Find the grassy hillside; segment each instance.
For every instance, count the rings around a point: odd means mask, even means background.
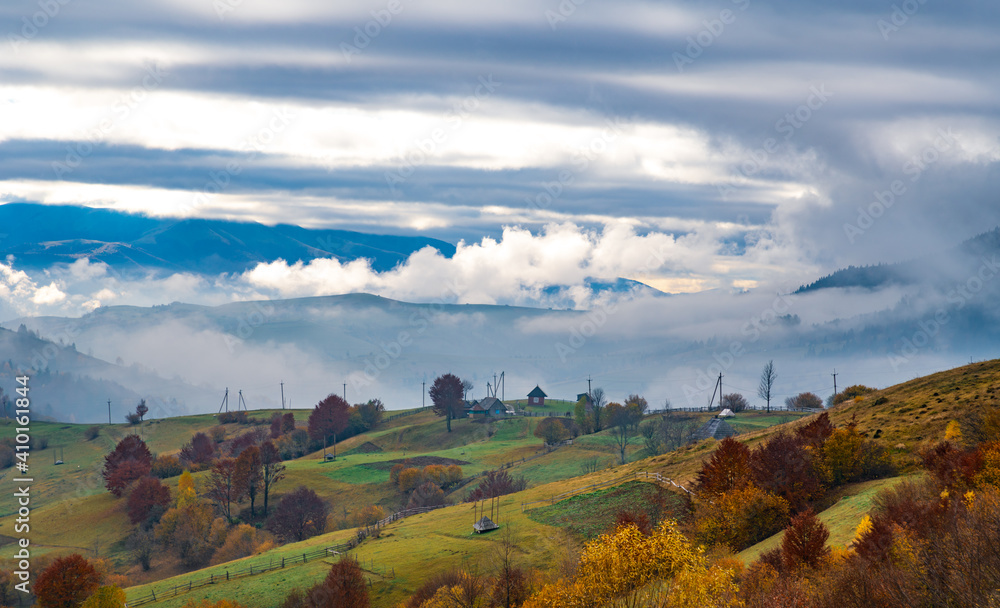
[[[332,519],[342,518],[375,503],[391,512],[403,507],[403,496],[387,481],[390,464],[419,456],[460,462],[466,477],[510,463],[512,475],[526,477],[529,489],[503,498],[499,521],[519,537],[519,560],[546,573],[557,566],[563,554],[603,529],[618,507],[663,497],[664,491],[646,481],[636,481],[554,504],[539,503],[522,512],[521,504],[545,499],[586,485],[624,479],[638,471],[656,472],[688,485],[717,442],[710,440],[647,459],[640,436],[631,439],[628,464],[617,467],[616,448],[608,432],[577,438],[573,444],[547,453],[532,432],[541,418],[520,418],[483,423],[466,419],[453,421],[451,434],[446,431],[444,420],[425,410],[384,422],[376,430],[338,443],[336,462],[326,462],[319,451],[287,463],[287,477],[278,485],[274,499],[302,484],[312,488],[332,505]],[[49,436],[49,449],[33,454],[32,469],[40,499],[33,514],[33,541],[44,551],[101,553],[123,570],[131,567],[122,542],[129,529],[122,505],[104,490],[98,474],[103,455],[126,433],[138,429],[121,425],[102,427],[101,436],[89,442],[84,439],[85,425],[35,423],[32,433]],[[883,389],[829,410],[835,425],[856,421],[860,430],[888,444],[905,474],[912,474],[920,450],[943,437],[945,424],[972,411],[997,408],[993,390],[1000,381],[1000,360],[970,365]],[[430,575],[459,565],[487,572],[498,535],[473,535],[471,525],[475,518],[470,504],[460,504],[393,523],[377,538],[369,538],[351,553],[368,565],[375,606],[392,606],[409,595]],[[305,587],[320,579],[330,564],[318,561],[193,591],[152,606],[180,606],[190,600],[230,598],[254,606],[274,606],[293,586]],[[250,563],[267,563],[317,547],[337,544],[352,536],[352,530],[340,530],[294,545],[287,545],[243,561],[183,574],[166,559],[154,560],[154,571],[133,581],[145,583],[128,589],[130,599]],[[831,544],[845,546],[877,492],[900,481],[896,478],[846,486],[830,497],[820,518],[831,528]],[[146,423],[139,430],[155,452],[174,452],[195,433],[215,426],[216,418],[208,414]],[[731,422],[744,433],[739,438],[753,446],[785,428],[804,424],[800,414],[745,412]],[[10,534],[12,498],[0,496],[0,532]],[[781,541],[779,534],[741,553],[747,561]],[[55,446],[63,446],[66,465],[53,466],[49,459]],[[449,496],[450,501],[460,501],[475,484],[475,479]],[[208,472],[195,474],[196,485],[202,490]],[[295,411],[300,426],[304,426],[309,410]],[[227,425],[228,434],[237,434],[247,427]],[[270,412],[251,412],[257,418],[268,419]]]

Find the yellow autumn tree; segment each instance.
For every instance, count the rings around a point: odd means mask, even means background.
[[[703,566],[686,569],[677,574],[674,580],[664,608],[738,608],[744,606],[738,597],[739,588],[736,582],[738,572],[734,569],[716,565],[709,568]]]
[[[179,478],[178,485],[177,508],[182,509],[187,506],[195,503],[197,499],[193,478],[189,470],[185,469]]]
[[[961,424],[955,420],[951,420],[946,426],[944,440],[948,442],[957,443],[961,442],[962,436]]]
[[[650,536],[643,535],[635,525],[621,526],[613,533],[603,535],[587,544],[583,550],[575,577],[571,580],[564,579],[544,587],[524,604],[524,608],[592,608],[616,599],[640,593],[644,587],[654,582],[668,579],[684,569],[693,567],[700,560],[700,554],[678,530],[674,522],[669,520],[660,524]]]
[[[80,605],[80,608],[124,608],[126,601],[126,596],[124,591],[120,588],[113,585],[100,587]]]

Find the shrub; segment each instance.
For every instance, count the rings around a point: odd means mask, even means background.
[[[784,499],[751,485],[744,486],[721,495],[712,496],[711,502],[706,500],[697,503],[695,525],[697,538],[706,545],[722,544],[734,551],[740,551],[768,537],[784,528],[789,520],[789,505]]]
[[[749,407],[749,403],[743,395],[738,393],[733,393],[722,396],[720,408],[725,409],[730,409],[732,412],[737,413],[744,411]]]
[[[383,507],[376,505],[372,505],[362,509],[354,514],[351,519],[351,525],[354,527],[364,527],[372,525],[383,519],[388,515],[386,511]]]
[[[273,544],[266,532],[260,531],[248,524],[241,524],[227,532],[224,543],[215,552],[211,560],[212,565],[218,564],[254,555],[260,552],[262,547],[268,544]]]
[[[189,463],[196,464],[206,464],[211,461],[215,454],[215,444],[209,436],[202,432],[198,432],[192,438],[191,442],[183,447],[180,453],[181,459]]]
[[[341,559],[331,567],[330,571],[324,581],[310,589],[307,595],[307,603],[317,608],[328,607],[368,608],[370,604],[365,578],[361,569],[356,561],[352,559]]]
[[[84,432],[84,438],[89,441],[97,438],[100,434],[100,427],[95,425],[87,428]]]
[[[862,385],[852,385],[842,391],[834,396],[833,403],[835,405],[842,403],[846,401],[851,401],[858,397],[875,392],[875,389]]]
[[[786,408],[790,410],[813,409],[819,409],[823,408],[823,400],[817,394],[810,392],[804,392],[792,397],[788,397],[785,401]]]
[[[406,468],[399,472],[397,485],[402,492],[411,492],[424,482],[423,471],[418,468],[413,467],[409,468]]]
[[[224,426],[220,425],[215,425],[209,430],[209,434],[214,442],[217,444],[222,443],[225,439],[226,434],[226,430]]]
[[[444,493],[440,487],[432,482],[425,482],[416,488],[411,495],[407,505],[407,509],[445,505],[445,498]]]
[[[219,414],[218,419],[220,424],[238,423],[239,424],[248,424],[249,422],[248,416],[246,412],[242,410],[237,410],[239,411],[226,412]]]
[[[183,468],[178,458],[174,456],[159,456],[152,462],[151,471],[151,475],[158,478],[163,479],[179,475],[183,472]]]

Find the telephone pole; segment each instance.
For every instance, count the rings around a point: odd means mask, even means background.
[[[346,398],[346,383],[343,383],[343,398],[345,402],[347,401]]]
[[[426,382],[422,380],[422,403],[421,408],[425,407],[425,398],[426,392],[425,388]]]
[[[285,400],[283,390],[283,382],[282,380],[280,384],[281,390],[281,398],[282,410],[286,409],[285,408]]]
[[[831,375],[833,376],[834,388],[834,396],[836,396],[837,392],[836,378],[838,374],[837,373],[835,369],[834,371]]]
[[[111,401],[112,400],[108,399],[108,409],[109,421],[109,425],[113,424],[112,423],[111,414]]]

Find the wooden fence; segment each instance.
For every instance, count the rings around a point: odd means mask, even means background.
[[[225,570],[224,574],[214,574],[204,578],[190,580],[185,584],[181,584],[162,590],[158,594],[154,589],[147,595],[134,598],[128,601],[126,606],[131,607],[139,606],[179,595],[205,586],[259,574],[340,554],[349,550],[354,547],[357,543],[344,543],[344,544],[321,548],[289,557],[273,558],[265,563],[254,564],[242,569]]]

